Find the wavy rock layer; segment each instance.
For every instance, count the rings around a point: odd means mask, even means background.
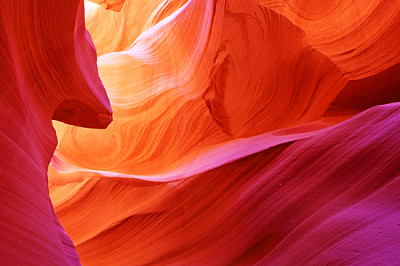
[[[313,121],[321,117],[328,106],[347,82],[337,67],[326,57],[312,47],[304,32],[284,17],[274,12],[260,6],[247,4],[245,11],[240,13],[227,9],[225,13],[223,28],[228,30],[222,32],[220,45],[216,57],[210,85],[203,96],[214,120],[229,135],[239,137],[246,137],[255,135],[275,129]]]
[[[400,199],[398,193],[400,179],[400,104],[393,104],[373,108],[343,123],[305,139],[280,145],[180,181],[164,183],[148,182],[132,179],[108,179],[98,175],[89,175],[82,181],[67,184],[55,183],[50,185],[58,216],[75,242],[78,251],[84,264],[184,264],[254,264],[283,264],[310,263],[314,264],[381,263],[395,264],[400,262],[398,247],[400,232],[398,221],[400,213]]]
[[[400,3],[396,0],[351,1],[279,0],[185,0],[29,1],[1,1],[0,43],[1,67],[0,86],[0,142],[1,148],[0,261],[6,264],[78,264],[99,265],[182,264],[206,265],[247,264],[274,265],[307,264],[400,264],[400,200],[398,191],[400,187],[400,75]],[[113,107],[114,122],[109,125]],[[93,41],[85,28],[85,20]]]
[[[114,122],[105,130],[99,131],[54,123],[60,141],[50,167],[50,193],[57,215],[74,243],[83,264],[92,265],[192,264],[196,265],[257,264],[287,265],[296,264],[400,264],[399,243],[400,198],[398,193],[400,170],[400,104],[400,66],[399,5],[397,1],[304,1],[172,0],[160,1],[126,0],[117,13],[93,4],[87,5],[86,21],[97,48],[99,73],[106,88],[114,113]]]
[[[58,170],[67,171],[79,169],[91,169],[128,174],[157,174],[182,165],[181,160],[186,161],[212,146],[231,139],[214,123],[201,96],[208,84],[213,58],[218,48],[218,43],[221,30],[223,14],[223,1],[214,6],[204,1],[189,1],[183,8],[145,32],[136,41],[132,48],[126,51],[111,53],[99,57],[98,62],[100,75],[105,85],[113,107],[115,120],[106,131],[96,131],[56,125],[61,141],[53,164]],[[197,38],[186,38],[194,33]],[[179,57],[173,56],[179,52]]]
[[[111,121],[111,108],[103,86],[96,70],[96,54],[89,35],[84,26],[84,9],[82,1],[1,1],[0,20],[0,67],[2,71],[0,78],[0,111],[2,115],[0,123],[0,178],[0,260],[3,265],[58,265],[79,264],[79,259],[72,242],[57,219],[48,193],[47,167],[57,144],[57,138],[51,123],[51,118],[75,125],[100,128],[106,127]]]
[[[334,1],[278,0],[255,0],[265,6],[284,15],[308,35],[314,47],[326,55],[351,79],[359,79],[368,77],[392,66],[400,61],[400,48],[397,44],[400,36],[398,29],[400,22],[400,2],[396,0],[391,1],[381,0],[375,0],[367,2],[356,0],[347,1],[343,0]]]

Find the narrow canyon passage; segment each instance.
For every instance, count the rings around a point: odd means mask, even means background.
[[[10,1],[0,0],[0,52],[1,56],[0,125],[0,265],[312,265],[393,265],[400,264],[400,31],[400,0],[339,0],[333,1],[287,0],[112,0],[103,1],[19,0]]]

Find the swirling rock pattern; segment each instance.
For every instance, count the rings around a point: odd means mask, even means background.
[[[11,232],[0,236],[1,260],[7,263],[111,265],[225,265],[229,264],[252,265],[400,264],[400,193],[400,4],[399,0],[347,1],[285,0],[182,0],[33,1],[27,6],[19,0],[2,3],[0,37],[3,60],[1,107],[4,117],[1,121],[2,170],[1,195],[1,228]],[[114,120],[107,128],[113,111]]]
[[[203,96],[214,120],[229,135],[239,137],[251,136],[275,129],[313,121],[321,117],[328,106],[347,82],[337,67],[326,57],[312,47],[303,31],[293,25],[290,21],[276,13],[260,6],[246,4],[245,12],[236,13],[230,9],[226,10],[223,27],[230,29],[222,33],[220,46],[216,57],[210,85]]]
[[[388,45],[388,41],[400,45],[398,34],[398,6],[396,1],[377,1],[366,4],[355,1],[201,1],[137,1],[135,5],[145,7],[139,16],[129,1],[118,14],[98,8],[86,17],[98,47],[99,73],[107,89],[116,119],[106,131],[99,131],[55,125],[61,140],[52,162],[57,171],[51,167],[50,191],[58,216],[73,240],[84,264],[193,264],[197,265],[260,264],[392,264],[399,263],[399,198],[396,192],[400,170],[399,104],[382,105],[400,100],[399,77],[399,46]],[[110,21],[110,29],[121,27],[122,31],[113,30],[112,42],[105,41],[106,34],[97,22],[100,17]]]
[[[51,123],[51,118],[75,125],[99,128],[105,128],[111,121],[111,108],[103,86],[96,69],[96,54],[89,35],[84,26],[84,10],[83,1],[1,1],[0,18],[0,54],[1,58],[0,67],[2,71],[0,78],[0,110],[2,114],[0,125],[0,145],[1,149],[0,166],[0,263],[6,265],[62,265],[79,264],[79,258],[72,242],[57,219],[48,193],[47,168],[57,144],[57,138]],[[50,14],[54,15],[49,19]]]
[[[87,176],[85,180],[66,184],[58,183],[51,184],[57,213],[75,243],[84,264],[194,264],[270,264],[286,265],[303,264],[366,264],[397,264],[400,260],[398,249],[400,231],[398,220],[400,213],[400,198],[398,192],[400,179],[400,103],[373,108],[341,124],[320,132],[309,138],[282,144],[177,182],[146,182],[133,179],[106,179],[98,175]],[[95,208],[101,202],[102,208]]]
[[[367,3],[357,0],[318,1],[292,0],[256,0],[261,4],[284,15],[296,25],[303,29],[309,37],[315,48],[319,50],[330,58],[350,79],[359,79],[371,76],[399,62],[400,47],[397,45],[400,33],[397,29],[400,24],[400,2],[396,0],[391,1],[381,0],[374,0]]]

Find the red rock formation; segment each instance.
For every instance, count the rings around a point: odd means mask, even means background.
[[[54,165],[59,171],[69,171],[79,169],[97,170],[137,175],[156,174],[170,170],[197,156],[200,152],[230,139],[213,121],[201,96],[208,84],[212,61],[218,48],[218,39],[221,31],[223,11],[223,1],[214,7],[203,1],[189,1],[181,10],[144,33],[137,39],[130,50],[107,54],[99,57],[98,62],[100,75],[107,89],[114,111],[114,121],[107,130],[94,132],[93,130],[55,125],[61,140],[55,156]],[[197,38],[187,38],[194,30]],[[179,52],[180,57],[171,56]],[[213,19],[217,22],[212,24]]]
[[[17,1],[1,1],[0,44],[1,69],[0,82],[1,87],[0,98],[0,111],[2,115],[0,126],[0,144],[1,148],[0,165],[0,203],[0,260],[2,264],[31,265],[57,265],[78,264],[79,260],[73,244],[58,221],[48,194],[47,168],[57,143],[56,135],[51,123],[52,118],[74,125],[105,128],[111,121],[111,109],[103,86],[98,76],[96,66],[96,53],[84,25],[83,1]]]
[[[340,71],[329,59],[313,48],[304,32],[284,17],[272,11],[257,5],[253,5],[243,2],[242,6],[228,7],[225,12],[223,28],[228,30],[223,31],[211,78],[210,86],[203,96],[214,120],[229,135],[237,137],[245,137],[252,136],[279,128],[287,127],[320,119],[328,106],[347,82]]]
[[[83,264],[218,264],[298,264],[322,264],[375,263],[394,264],[399,263],[398,245],[400,238],[398,220],[400,213],[400,198],[398,192],[400,179],[400,137],[400,104],[393,104],[373,108],[345,122],[305,139],[280,145],[180,181],[162,183],[120,178],[110,179],[100,175],[80,174],[85,180],[67,184],[59,182],[50,184],[57,214],[74,240]]]
[[[0,41],[1,69],[0,112],[0,142],[1,148],[0,261],[9,264],[75,264],[102,265],[180,264],[209,265],[237,264],[241,265],[344,264],[400,264],[400,200],[399,196],[400,160],[400,30],[400,2],[396,0],[351,1],[279,0],[117,0],[97,1],[15,0],[1,3]],[[84,15],[97,52],[85,27]],[[111,105],[115,121],[107,127],[111,120]]]
[[[107,130],[100,131],[55,124],[60,143],[52,160],[50,190],[57,214],[71,237],[84,264],[217,264],[365,264],[395,264],[400,262],[400,255],[396,249],[400,242],[398,224],[400,200],[396,192],[400,170],[399,104],[387,104],[399,100],[399,40],[397,31],[399,7],[397,1],[375,1],[367,3],[356,1],[221,1],[127,1],[118,14],[96,7],[87,13],[87,21],[99,50],[99,71],[113,106],[115,121]],[[134,5],[142,7],[139,13]]]
[[[398,42],[400,35],[398,28],[400,24],[400,2],[396,0],[389,1],[383,0],[364,1],[354,0],[349,1],[341,0],[335,1],[281,0],[255,0],[263,5],[285,16],[304,31],[309,37],[314,47],[330,58],[349,78],[354,79],[366,78],[390,67],[399,62],[400,58],[400,48]]]

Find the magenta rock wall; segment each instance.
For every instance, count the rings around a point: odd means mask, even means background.
[[[305,0],[112,0],[106,1],[0,0],[0,265],[374,265],[400,265],[400,0],[347,0],[327,1]]]

